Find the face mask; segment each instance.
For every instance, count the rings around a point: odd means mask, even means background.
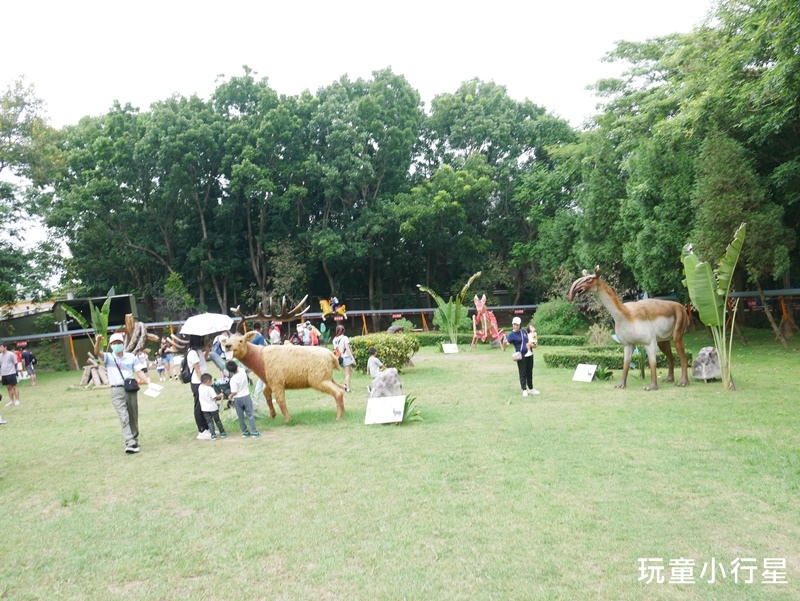
[[[121,353],[125,347],[121,344],[114,344],[110,346],[112,347],[111,348],[114,353]]]

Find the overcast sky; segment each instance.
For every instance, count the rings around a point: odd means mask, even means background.
[[[713,0],[497,0],[487,3],[406,0],[402,2],[345,0],[333,1],[231,1],[224,3],[156,1],[65,1],[9,0],[0,10],[4,23],[1,40],[0,85],[4,89],[23,74],[46,104],[52,126],[74,124],[83,116],[104,114],[116,99],[146,110],[151,103],[175,94],[209,97],[219,75],[240,75],[245,64],[264,77],[279,94],[295,95],[307,89],[313,92],[346,74],[352,79],[370,77],[372,71],[390,66],[395,73],[404,75],[429,107],[433,96],[455,91],[461,82],[475,77],[506,86],[511,97],[520,100],[527,98],[577,126],[593,112],[597,101],[585,87],[598,79],[618,74],[618,69],[599,60],[620,40],[638,41],[675,32],[687,32],[705,18]]]

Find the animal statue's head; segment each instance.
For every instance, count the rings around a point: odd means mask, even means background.
[[[476,308],[477,313],[480,314],[485,310],[486,302],[486,295],[484,294],[480,299],[476,294],[474,297],[474,304]]]
[[[599,274],[599,264],[595,268],[594,273],[591,274],[584,268],[582,277],[574,281],[570,288],[568,296],[569,302],[573,301],[575,297],[588,292],[595,292],[598,288],[600,279]]]
[[[226,355],[226,360],[230,360],[234,357],[240,361],[244,359],[247,353],[247,343],[251,341],[256,335],[256,331],[251,331],[246,334],[234,334],[225,340],[223,347]]]

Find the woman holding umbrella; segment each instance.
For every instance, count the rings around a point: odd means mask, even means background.
[[[207,428],[207,424],[200,405],[199,390],[202,375],[208,371],[203,348],[203,337],[229,330],[233,323],[233,319],[225,315],[210,313],[205,313],[191,317],[186,321],[181,329],[181,334],[189,336],[189,345],[187,353],[187,363],[191,371],[191,386],[194,402],[194,415],[199,434],[198,439],[210,439],[211,435]]]

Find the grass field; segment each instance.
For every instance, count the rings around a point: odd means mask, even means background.
[[[630,600],[635,599],[800,599],[800,416],[798,382],[800,339],[786,352],[765,332],[749,332],[750,345],[735,344],[733,372],[739,391],[726,394],[719,383],[694,383],[684,390],[665,383],[658,392],[644,392],[635,373],[624,391],[610,382],[574,383],[570,371],[545,368],[538,349],[534,383],[542,395],[522,398],[510,353],[483,348],[450,356],[425,348],[403,374],[404,392],[415,396],[424,421],[396,426],[363,426],[368,377],[355,374],[343,421],[336,422],[334,400],[311,390],[287,393],[292,424],[260,418],[261,439],[242,439],[237,422],[226,422],[230,437],[214,441],[196,441],[189,386],[173,382],[157,400],[140,395],[141,454],[125,456],[119,425],[107,391],[74,389],[80,374],[40,374],[38,387],[21,384],[21,406],[0,408],[8,423],[0,428],[0,599],[31,600],[480,599]],[[663,584],[640,582],[639,558],[661,559]],[[731,562],[754,558],[751,584],[743,567],[735,583]],[[710,343],[703,333],[688,337],[693,353]],[[785,584],[765,584],[764,561]],[[675,583],[691,574],[695,584]],[[713,560],[717,582],[709,583]]]

